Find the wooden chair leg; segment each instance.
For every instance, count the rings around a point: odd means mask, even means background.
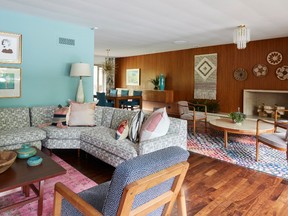
[[[258,161],[259,149],[259,141],[257,137],[256,139],[256,161]]]
[[[177,207],[178,215],[181,216],[187,216],[186,202],[184,190],[183,191],[182,187],[177,197]]]
[[[194,137],[196,134],[196,122],[197,121],[193,120],[193,129]]]

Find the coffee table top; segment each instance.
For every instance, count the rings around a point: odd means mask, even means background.
[[[220,118],[218,119],[214,119],[209,122],[212,127],[219,130],[225,130],[231,133],[243,134],[250,135],[256,135],[256,120],[252,120],[246,119],[240,124],[235,124],[237,123],[232,122],[232,120],[228,118]],[[262,122],[260,124],[260,130],[258,130],[262,133],[265,132],[272,132],[274,129],[274,124],[270,124]]]
[[[41,164],[37,166],[28,166],[27,161],[29,159],[21,159],[17,158],[13,164],[9,169],[4,172],[0,174],[0,192],[9,190],[18,187],[25,185],[31,184],[37,182],[66,173],[65,169],[59,165],[48,156],[39,150],[37,148],[37,155],[43,158],[43,160]]]

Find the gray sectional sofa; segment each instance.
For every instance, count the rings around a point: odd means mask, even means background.
[[[128,110],[97,106],[95,110],[95,127],[78,127],[58,128],[54,126],[48,126],[40,129],[36,127],[53,118],[53,114],[56,107],[50,106],[46,106],[44,107],[34,107],[30,108],[30,120],[25,118],[27,128],[31,128],[28,130],[34,130],[39,131],[38,141],[42,139],[42,145],[49,149],[80,149],[94,156],[115,167],[124,161],[134,157],[171,146],[179,146],[185,149],[187,148],[187,122],[184,120],[174,118],[170,118],[170,125],[168,133],[164,136],[141,142],[134,143],[127,138],[123,140],[116,140],[115,135],[118,125],[124,120],[128,120],[130,122],[137,112]],[[35,140],[29,140],[27,139],[23,142],[20,133],[21,129],[15,133],[13,132],[14,128],[10,127],[4,131],[9,131],[17,137],[14,144],[5,142],[3,142],[3,134],[1,129],[0,136],[0,147],[8,149],[17,148],[21,146],[21,144],[27,142],[34,144]],[[20,109],[27,109],[25,108],[14,108],[15,110]],[[9,108],[1,108],[2,111]],[[11,112],[9,116],[15,116]]]
[[[37,148],[41,149],[41,140],[46,139],[46,132],[36,127],[30,127],[30,117],[29,108],[25,107],[21,108],[0,108],[0,150],[8,150],[17,149],[21,147],[25,143],[29,143]]]

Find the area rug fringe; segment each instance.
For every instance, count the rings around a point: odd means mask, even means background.
[[[286,158],[286,153],[281,151],[276,150],[266,146],[267,145],[260,144],[259,160],[260,161],[256,162],[256,141],[255,136],[241,135],[229,134],[228,139],[228,148],[224,148],[224,136],[222,132],[219,132],[212,129],[208,129],[207,133],[203,132],[199,133],[195,136],[190,132],[188,134],[188,141],[187,146],[189,151],[207,156],[231,163],[262,172],[279,177],[283,178],[288,179],[288,164]]]
[[[82,174],[74,168],[60,158],[53,154],[51,158],[57,163],[64,168],[68,172],[64,175],[62,175],[46,180],[44,186],[43,214],[43,216],[52,216],[53,214],[54,190],[54,186],[56,182],[61,182],[71,189],[75,192],[78,193],[82,191],[97,185],[96,183]],[[37,216],[37,209],[38,203],[35,201],[21,207],[13,209],[3,213],[0,213],[0,216]],[[9,203],[15,202],[16,200],[23,199],[24,196],[20,189],[19,192],[14,193],[6,196],[0,197],[0,205],[5,206]],[[33,193],[31,190],[30,194],[32,197]]]

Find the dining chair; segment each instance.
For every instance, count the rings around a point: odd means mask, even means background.
[[[129,90],[121,90],[121,96],[128,96],[129,94]],[[125,102],[129,101],[127,100],[120,100],[119,103],[121,108],[123,109],[125,104]]]
[[[257,119],[256,130],[256,161],[258,161],[259,157],[259,147],[260,143],[261,143],[275,149],[282,151],[286,151],[286,160],[288,160],[288,152],[287,148],[288,140],[288,124],[286,124],[286,128],[284,124],[278,125],[274,122],[262,119]],[[276,128],[275,127],[275,131],[272,133],[260,133],[260,124],[264,122],[270,124],[274,124]],[[282,129],[286,129],[286,130],[279,132],[277,131],[277,127],[281,127]]]
[[[97,106],[105,106],[114,107],[114,103],[108,102],[106,98],[106,94],[103,92],[97,92],[96,96],[98,100]]]
[[[189,156],[188,152],[180,147],[173,146],[133,158],[122,163],[116,168],[112,177],[111,181],[106,182],[76,194],[70,189],[62,183],[58,182],[55,184],[54,195],[54,216],[65,215],[73,216],[78,215],[104,215],[108,216],[117,215],[123,216],[130,215],[170,215],[175,202],[177,203],[177,207],[178,215],[187,215],[185,196],[182,185],[189,166],[187,160]]]
[[[181,120],[182,119],[187,120],[188,130],[193,124],[193,134],[196,135],[196,123],[199,121],[203,121],[204,119],[205,125],[205,132],[207,129],[207,106],[203,104],[194,104],[187,101],[178,101],[178,107]],[[204,112],[196,111],[196,107],[202,107],[204,108]]]
[[[131,108],[129,109],[134,110],[136,108],[140,108],[140,99],[132,99],[130,102],[128,99],[128,101],[124,103],[124,107],[128,109]],[[136,90],[133,91],[133,96],[142,96],[142,91]]]
[[[116,89],[110,89],[109,91],[109,95],[112,96],[117,96],[118,92],[118,90]]]

